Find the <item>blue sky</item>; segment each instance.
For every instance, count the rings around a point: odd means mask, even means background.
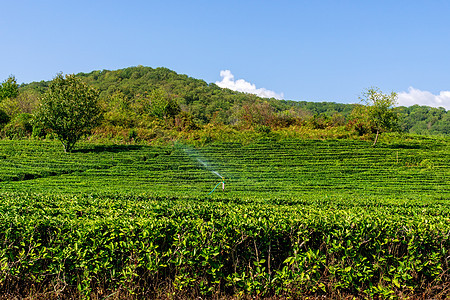
[[[106,69],[111,70],[139,65],[154,67],[166,67],[180,73],[232,88],[290,100],[327,101],[346,103],[356,102],[365,88],[376,86],[386,93],[398,92],[400,104],[411,105],[415,103],[450,108],[450,1],[439,0],[419,1],[358,1],[289,1],[285,0],[269,1],[235,0],[223,1],[132,1],[30,1],[17,0],[2,2],[0,13],[0,82],[14,74],[19,83],[52,79],[58,72],[75,73]]]

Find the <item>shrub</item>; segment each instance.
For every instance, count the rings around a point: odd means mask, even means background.
[[[33,115],[27,113],[24,113],[17,115],[12,121],[5,126],[3,131],[6,136],[11,139],[28,137],[32,134],[33,128]]]
[[[128,141],[136,141],[138,136],[138,134],[136,130],[134,129],[130,129],[128,133]]]
[[[199,128],[195,122],[194,121],[192,115],[186,112],[180,112],[175,118],[174,124],[176,129],[179,131],[185,131],[196,130]]]
[[[331,126],[331,121],[330,117],[325,114],[316,114],[311,118],[309,119],[307,124],[313,129],[325,129]]]
[[[1,128],[9,122],[10,120],[9,116],[2,110],[0,110],[0,128]]]
[[[255,131],[261,133],[265,133],[267,134],[271,132],[271,128],[270,126],[262,125],[258,125],[255,127]]]

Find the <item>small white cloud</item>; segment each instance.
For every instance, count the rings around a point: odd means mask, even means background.
[[[260,97],[266,98],[270,98],[283,99],[284,97],[283,93],[279,94],[273,91],[262,88],[257,89],[255,85],[246,81],[243,79],[234,80],[234,76],[230,70],[223,70],[219,73],[222,78],[222,81],[217,81],[215,84],[222,88],[227,88],[236,91],[247,93],[254,94]]]
[[[446,109],[446,110],[450,110],[450,91],[440,91],[439,95],[435,95],[428,91],[423,91],[409,86],[408,92],[402,92],[398,93],[398,105],[402,106],[423,105],[433,107],[442,107]]]

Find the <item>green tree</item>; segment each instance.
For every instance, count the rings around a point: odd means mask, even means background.
[[[39,105],[39,95],[33,91],[30,90],[26,91],[21,91],[17,97],[3,99],[0,103],[0,110],[3,110],[12,119],[21,113],[27,113],[32,114]]]
[[[365,105],[366,112],[371,126],[375,129],[376,135],[373,145],[377,143],[379,135],[382,132],[393,131],[398,129],[398,115],[394,107],[397,102],[397,95],[395,92],[391,92],[391,94],[384,94],[377,88],[369,88],[363,92],[362,96],[360,99]]]
[[[171,95],[159,87],[158,89],[153,90],[150,94],[150,111],[151,115],[161,119],[169,118],[173,118],[175,116],[181,111],[179,106],[177,102],[173,99]]]
[[[5,126],[3,130],[5,135],[11,139],[28,137],[31,136],[33,128],[33,115],[26,113],[21,113],[16,116]]]
[[[0,84],[0,102],[5,99],[9,98],[13,98],[17,97],[19,93],[18,86],[18,85],[14,76],[12,75],[10,76],[9,76],[7,80]]]
[[[10,118],[7,113],[0,109],[0,129],[10,121]]]
[[[37,118],[44,126],[52,130],[57,136],[63,145],[65,152],[70,152],[73,148],[76,142],[84,135],[90,132],[96,126],[100,123],[102,115],[102,111],[98,101],[99,97],[98,91],[88,85],[78,78],[73,75],[66,75],[58,74],[50,83],[48,89],[42,98]]]

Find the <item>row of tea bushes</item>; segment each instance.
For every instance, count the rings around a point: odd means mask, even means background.
[[[173,295],[206,296],[229,295],[275,296],[336,295],[347,294],[365,297],[405,297],[413,295],[440,297],[449,292],[450,220],[450,208],[448,202],[434,202],[409,205],[375,205],[360,203],[356,206],[343,200],[318,203],[297,201],[273,203],[254,199],[171,198],[142,195],[69,195],[2,193],[0,197],[0,290],[19,296],[32,286],[36,289],[63,296],[70,292],[81,297],[103,297],[119,292],[130,297],[154,297],[169,293]],[[22,290],[11,290],[21,282]],[[54,286],[64,287],[55,291]]]

